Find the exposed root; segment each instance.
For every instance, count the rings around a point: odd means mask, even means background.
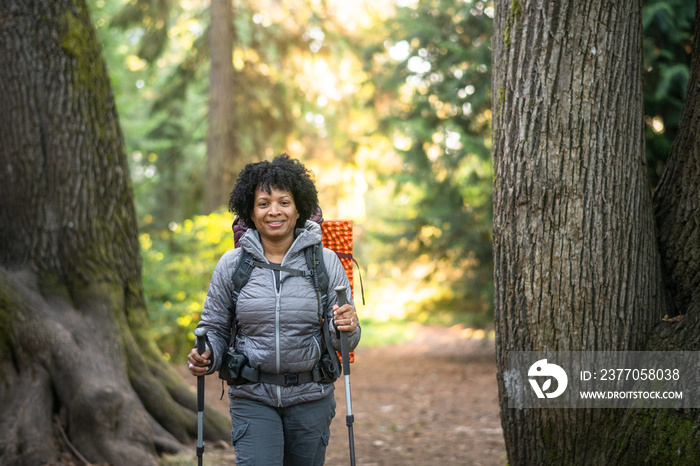
[[[70,441],[68,437],[63,428],[62,424],[58,415],[54,415],[54,420],[62,439],[66,445],[77,459],[80,460],[83,465],[88,466],[93,466],[77,449]]]

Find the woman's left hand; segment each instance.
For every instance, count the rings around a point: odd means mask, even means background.
[[[337,304],[333,306],[334,316],[334,325],[339,331],[350,332],[355,330],[358,326],[358,318],[355,309],[347,303],[340,307]]]

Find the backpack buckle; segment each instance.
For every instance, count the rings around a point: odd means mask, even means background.
[[[285,374],[284,375],[284,387],[294,386],[299,384],[299,374],[297,373],[287,373]]]

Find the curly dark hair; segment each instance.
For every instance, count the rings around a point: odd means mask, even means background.
[[[318,194],[315,186],[313,173],[304,166],[299,160],[290,158],[289,154],[283,153],[270,161],[263,161],[246,165],[240,173],[229,199],[229,210],[237,215],[245,224],[249,228],[256,229],[252,217],[256,192],[259,187],[270,194],[272,188],[291,192],[299,215],[296,225],[297,228],[302,228],[318,207]]]

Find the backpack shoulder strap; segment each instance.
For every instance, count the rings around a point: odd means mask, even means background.
[[[311,272],[315,287],[317,288],[321,295],[321,301],[323,305],[323,309],[325,309],[328,303],[328,289],[330,281],[328,273],[323,256],[323,246],[321,242],[312,246],[306,248],[305,253],[308,268]]]
[[[341,375],[341,365],[338,355],[331,345],[331,340],[329,326],[329,322],[327,322],[323,313],[327,307],[328,301],[328,289],[330,284],[330,280],[323,256],[323,246],[321,242],[305,249],[305,253],[308,267],[311,272],[311,276],[318,298],[318,313],[319,321],[322,325],[323,337],[325,344],[325,350],[330,359],[326,363],[325,369],[329,377],[334,381]]]
[[[241,289],[243,288],[248,281],[252,272],[255,262],[253,258],[245,249],[241,249],[241,256],[235,269],[231,277],[233,288],[232,297],[234,309]]]
[[[253,258],[246,250],[241,248],[240,258],[231,276],[231,280],[233,287],[231,298],[232,300],[232,307],[234,315],[232,315],[232,328],[228,346],[233,347],[237,331],[235,320],[235,312],[238,298],[241,290],[248,281],[254,267],[255,262]]]

